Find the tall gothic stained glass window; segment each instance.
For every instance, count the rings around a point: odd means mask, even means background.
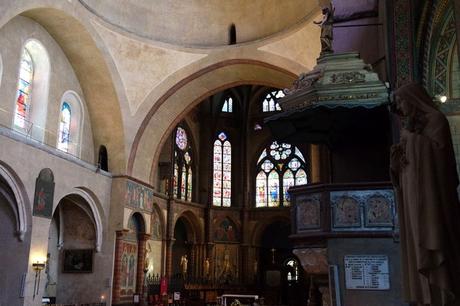
[[[259,157],[257,164],[257,170],[255,186],[256,188],[256,207],[269,207],[290,206],[290,197],[288,191],[289,187],[303,184],[307,184],[307,175],[305,158],[298,148],[290,144],[284,143],[278,143],[275,141],[263,150]]]
[[[213,158],[213,206],[219,206],[230,207],[231,205],[231,145],[227,138],[227,135],[222,131],[218,136],[214,143]]]
[[[193,163],[191,151],[191,146],[186,130],[180,126],[176,128],[175,135],[174,166],[173,191],[174,197],[180,199],[187,201],[192,201],[192,197],[193,173],[192,167]]]
[[[15,111],[14,124],[17,127],[21,129],[27,129],[29,120],[31,101],[32,84],[34,72],[34,66],[31,55],[28,50],[24,47],[21,59],[19,77],[18,83],[16,103]]]
[[[230,113],[233,112],[233,98],[231,96],[227,96],[224,101],[224,103],[222,107],[222,112],[226,112]]]
[[[58,138],[59,138],[57,147],[58,149],[63,151],[68,152],[70,140],[70,136],[71,114],[71,109],[70,105],[66,102],[65,101],[62,105],[60,115],[59,129]]]
[[[281,111],[281,108],[278,102],[279,99],[284,97],[285,95],[283,91],[281,90],[276,90],[269,92],[265,97],[262,103],[262,111],[264,112]]]

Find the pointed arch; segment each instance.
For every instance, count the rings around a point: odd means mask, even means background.
[[[227,135],[225,132],[221,132],[217,135],[217,139],[214,141],[213,152],[213,205],[216,206],[231,207],[232,181],[232,147]]]
[[[288,192],[289,187],[308,183],[307,176],[307,165],[303,155],[297,147],[287,143],[280,143],[273,141],[264,147],[257,160],[255,175],[255,207],[267,207],[290,206],[290,198]]]

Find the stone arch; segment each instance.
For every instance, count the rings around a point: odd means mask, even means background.
[[[138,223],[139,221],[139,226],[138,233],[146,233],[146,222],[144,217],[142,213],[138,211],[133,211],[129,217],[128,220],[128,226],[131,219],[136,220]]]
[[[289,217],[283,216],[277,215],[279,216],[274,216],[260,222],[258,222],[254,229],[253,234],[251,238],[251,241],[253,245],[259,245],[261,241],[263,235],[266,229],[271,225],[278,222],[285,222],[289,224],[291,224],[291,219],[290,221]]]
[[[104,44],[100,40],[96,30],[92,26],[88,16],[84,13],[84,9],[77,3],[65,1],[47,3],[46,8],[35,3],[27,6],[17,7],[7,10],[0,20],[0,27],[17,15],[21,15],[32,19],[45,28],[61,48],[72,66],[82,88],[90,115],[95,148],[102,144],[106,145],[110,152],[116,152],[111,156],[112,168],[117,171],[125,169],[125,153],[123,140],[124,136],[120,99],[125,99],[124,93],[116,91],[114,82],[121,83],[119,77]],[[110,109],[110,115],[104,110]]]
[[[152,238],[159,238],[159,240],[162,240],[166,238],[166,227],[164,217],[162,212],[157,203],[153,203],[153,209],[151,219],[151,228],[150,233],[151,231]],[[153,234],[154,226],[154,220],[155,216],[158,217],[159,229],[159,237],[155,237],[154,232]]]
[[[29,225],[28,224],[29,222],[28,217],[30,213],[29,207],[30,207],[29,199],[26,193],[25,188],[23,184],[15,172],[7,165],[0,160],[0,176],[6,183],[13,193],[15,198],[11,199],[10,203],[14,212],[16,220],[16,227],[18,239],[23,242]],[[11,198],[8,194],[6,198]]]
[[[103,239],[103,227],[104,214],[99,201],[94,194],[90,191],[83,187],[75,187],[72,191],[61,198],[58,202],[59,204],[62,199],[73,195],[81,198],[85,201],[88,206],[90,210],[83,206],[79,205],[79,207],[83,209],[94,223],[96,234],[95,250],[100,253]]]
[[[173,231],[176,226],[177,222],[179,219],[183,219],[185,221],[184,224],[187,228],[188,232],[192,234],[193,243],[198,243],[203,242],[204,238],[203,228],[200,225],[201,223],[199,219],[196,215],[196,214],[189,210],[187,210],[179,215],[174,221]]]
[[[186,77],[174,85],[161,96],[150,109],[141,124],[132,145],[128,162],[128,174],[140,178],[148,179],[152,185],[156,183],[150,180],[156,178],[151,173],[156,171],[160,152],[158,148],[162,148],[168,137],[178,122],[194,107],[208,97],[225,90],[240,85],[261,85],[280,88],[289,87],[297,75],[286,69],[259,60],[235,59],[233,60],[224,60],[210,65]],[[152,168],[144,167],[146,163],[152,165]]]

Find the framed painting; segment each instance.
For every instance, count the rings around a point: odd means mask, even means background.
[[[93,249],[64,249],[63,273],[92,273],[93,269]]]

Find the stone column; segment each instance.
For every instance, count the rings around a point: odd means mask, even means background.
[[[123,250],[123,240],[124,236],[129,230],[120,230],[116,232],[115,252],[114,265],[114,274],[113,283],[112,304],[118,304],[120,301],[121,274],[121,258]]]
[[[321,158],[320,149],[319,145],[312,144],[311,147],[311,183],[316,183],[321,182]]]
[[[172,276],[172,251],[175,240],[174,238],[171,238],[166,240],[166,269],[165,274],[168,278]]]

